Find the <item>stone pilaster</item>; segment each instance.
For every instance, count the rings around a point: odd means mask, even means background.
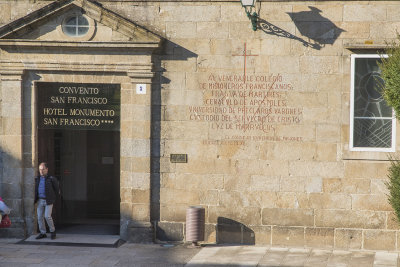
[[[2,71],[1,74],[1,119],[0,145],[1,149],[0,160],[0,182],[1,196],[12,210],[11,215],[13,226],[8,231],[7,235],[12,236],[24,236],[25,229],[24,194],[24,182],[23,177],[24,173],[23,164],[23,146],[22,142],[23,132],[22,123],[23,119],[22,90],[22,71]]]
[[[121,120],[122,124],[121,131],[121,218],[121,237],[132,242],[151,242],[153,238],[152,231],[152,226],[150,222],[151,207],[150,198],[151,193],[150,158],[151,144],[150,140],[151,114],[151,83],[152,73],[140,69],[137,71],[127,73],[131,80],[131,85],[122,92],[122,94],[131,98],[121,99]]]

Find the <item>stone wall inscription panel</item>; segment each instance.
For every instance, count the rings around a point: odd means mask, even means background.
[[[303,108],[298,104],[288,102],[288,96],[294,89],[292,84],[284,78],[282,74],[243,75],[235,74],[210,74],[203,80],[199,80],[199,89],[203,91],[203,101],[202,105],[188,107],[189,120],[194,121],[205,121],[209,122],[209,139],[202,142],[224,142],[228,140],[281,141],[303,141],[301,136],[293,137],[281,136],[277,135],[276,130],[279,125],[298,125],[303,123]]]

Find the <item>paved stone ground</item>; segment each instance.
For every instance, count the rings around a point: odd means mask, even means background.
[[[220,266],[240,266],[247,267],[254,266],[271,267],[280,266],[293,267],[297,266],[322,267],[342,266],[355,267],[387,267],[400,266],[399,253],[368,251],[348,251],[317,249],[287,248],[252,246],[208,246],[201,248],[193,248],[183,245],[178,245],[170,247],[157,244],[124,244],[118,248],[80,247],[41,245],[29,245],[15,244],[20,240],[10,239],[0,239],[0,267],[57,267],[64,266],[83,267],[92,266],[96,267],[125,266],[182,266],[191,267]]]

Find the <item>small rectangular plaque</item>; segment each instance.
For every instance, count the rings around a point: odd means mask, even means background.
[[[170,162],[173,163],[186,163],[188,162],[187,155],[188,154],[170,154]]]
[[[146,84],[137,84],[136,87],[136,93],[139,94],[146,94]]]
[[[106,165],[110,165],[114,164],[114,158],[112,157],[102,157],[102,164]]]

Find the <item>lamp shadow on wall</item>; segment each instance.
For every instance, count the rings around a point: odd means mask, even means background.
[[[342,32],[346,31],[338,27],[331,21],[321,15],[322,11],[315,7],[309,6],[310,11],[290,12],[286,12],[291,18],[300,34],[308,39],[307,41],[302,38],[292,34],[281,28],[259,17],[258,25],[261,30],[268,34],[291,39],[301,42],[305,47],[309,47],[318,50],[322,49],[327,44],[333,45]]]
[[[217,244],[232,244],[251,245],[255,245],[255,235],[254,231],[242,223],[225,217],[218,217],[217,222]]]

